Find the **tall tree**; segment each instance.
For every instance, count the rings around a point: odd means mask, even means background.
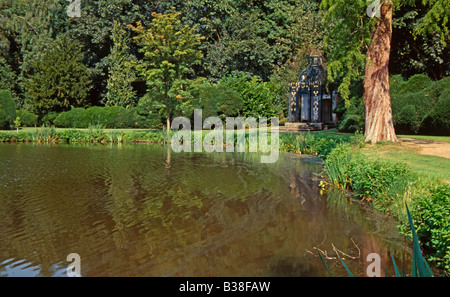
[[[77,43],[63,36],[55,41],[49,50],[45,51],[41,60],[33,63],[33,72],[25,82],[25,86],[30,100],[29,104],[38,115],[42,116],[51,111],[55,111],[59,112],[68,110],[72,107],[85,107],[91,84],[90,73],[86,67],[82,62],[83,57],[80,49]]]
[[[19,107],[23,107],[25,99],[25,90],[22,84],[26,79],[32,69],[32,64],[41,59],[45,51],[52,42],[56,36],[65,31],[67,27],[65,20],[67,16],[64,9],[65,1],[57,0],[0,0],[0,53],[6,60],[15,73],[16,79],[12,82],[14,86],[13,96]]]
[[[202,53],[197,49],[201,43],[202,37],[195,33],[195,29],[181,25],[180,13],[173,11],[166,14],[152,12],[153,19],[149,29],[145,29],[141,22],[134,26],[130,25],[130,28],[137,34],[134,39],[140,47],[139,51],[144,54],[144,58],[135,64],[138,74],[145,79],[148,89],[149,95],[158,100],[165,111],[166,122],[168,132],[170,129],[171,117],[181,97],[174,89],[184,85],[183,81],[194,78],[192,67],[201,62]]]
[[[66,18],[70,28],[68,33],[71,38],[80,42],[84,56],[84,62],[91,72],[93,80],[93,86],[89,98],[90,103],[96,105],[102,104],[102,102],[105,98],[107,90],[106,86],[108,77],[110,64],[108,60],[113,46],[112,33],[115,20],[123,25],[134,24],[138,21],[142,22],[144,26],[149,26],[152,17],[151,12],[156,11],[161,1],[153,0],[81,0],[81,17]],[[131,46],[130,53],[135,54],[136,48]]]
[[[393,4],[391,0],[385,0],[380,8],[380,17],[377,23],[367,54],[364,82],[364,94],[365,136],[367,142],[375,143],[381,141],[387,141],[398,142],[395,132],[392,114],[389,79],[389,62],[391,46],[392,30]]]
[[[414,5],[414,1],[387,0],[368,2],[364,0],[322,0],[321,6],[326,12],[324,21],[334,25],[327,39],[329,55],[328,73],[330,81],[340,80],[339,90],[345,99],[349,99],[349,89],[352,82],[361,79],[364,72],[364,100],[365,122],[365,135],[366,141],[373,143],[381,141],[398,141],[395,132],[393,125],[389,86],[389,65],[392,35],[393,11],[403,5]],[[416,34],[425,34],[429,28],[434,28],[435,24],[427,21],[436,19],[441,37],[441,41],[445,44],[446,36],[448,36],[448,29],[440,27],[447,24],[450,9],[448,0],[422,0],[428,7],[428,11],[424,17],[422,25],[416,29]],[[367,18],[368,7],[379,11],[379,17]],[[443,12],[443,16],[436,14],[436,10]],[[380,6],[374,5],[378,2]]]
[[[123,29],[121,24],[116,21],[113,26],[112,33],[113,46],[112,46],[110,54],[108,58],[109,70],[109,75],[106,86],[107,90],[105,104],[107,106],[119,106],[127,108],[133,107],[135,105],[136,95],[136,91],[133,90],[132,83],[135,79],[134,73],[130,64],[131,58],[129,51],[128,39],[127,32]]]
[[[168,10],[173,6],[182,13],[181,18],[183,23],[195,28],[198,33],[205,37],[205,41],[200,48],[205,54],[200,72],[212,80],[218,80],[222,77],[231,74],[245,74],[249,76],[257,75],[264,80],[268,80],[278,66],[283,65],[300,47],[305,48],[313,46],[320,47],[319,42],[312,41],[320,34],[320,21],[318,5],[315,1],[297,0],[225,0],[221,1],[211,0],[194,0],[188,1],[168,0],[161,2],[161,9]]]

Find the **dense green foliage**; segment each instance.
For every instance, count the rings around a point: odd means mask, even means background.
[[[385,160],[367,160],[363,162],[360,158],[355,158],[348,165],[346,169],[346,173],[348,181],[352,188],[358,196],[372,199],[373,197],[378,198],[382,197],[383,191],[385,191],[387,187],[397,186],[398,180],[402,180],[406,179],[409,173],[408,168],[401,163],[396,163]],[[376,204],[380,202],[377,198],[372,201]]]
[[[205,118],[213,116],[221,118],[223,121],[227,116],[229,117],[238,116],[243,106],[243,101],[240,94],[234,90],[222,84],[217,84],[205,83],[199,89],[199,94],[193,100],[193,108],[198,109],[202,109],[202,117]]]
[[[42,59],[31,64],[33,69],[29,77],[25,83],[26,90],[30,100],[29,104],[39,116],[52,111],[62,111],[70,109],[70,106],[81,107],[86,105],[86,100],[90,87],[90,75],[88,70],[82,62],[82,57],[81,50],[75,42],[64,37],[54,42],[51,46],[43,55]]]
[[[246,117],[269,117],[267,118],[279,116],[282,109],[280,100],[282,101],[279,97],[277,91],[272,82],[262,82],[259,78],[255,76],[251,78],[241,75],[243,76],[231,76],[225,77],[220,80],[220,84],[224,85],[234,90],[241,95],[243,102],[243,106],[240,115]]]
[[[16,116],[20,118],[21,126],[28,127],[33,127],[38,125],[38,116],[28,111],[24,110],[16,110]]]
[[[439,266],[443,267],[446,271],[450,271],[450,187],[447,183],[431,190],[429,195],[425,195],[413,203],[413,217],[416,224],[417,233],[423,244],[424,248],[426,248],[431,255],[430,260],[437,262]]]
[[[419,74],[413,76],[406,81],[399,75],[391,77],[391,86],[393,117],[395,128],[398,133],[402,133],[446,135],[450,132],[450,80],[448,77],[436,82],[432,81],[428,76]]]
[[[405,77],[409,77],[420,72],[426,74],[435,80],[440,79],[450,74],[449,59],[449,46],[442,43],[441,36],[438,30],[423,31],[418,35],[419,28],[425,25],[424,19],[428,18],[428,26],[440,27],[438,22],[434,23],[430,23],[432,10],[427,10],[425,3],[426,1],[415,1],[415,5],[404,5],[399,7],[395,14],[393,22],[393,32],[392,45],[393,49],[391,53],[390,66],[390,72],[396,74],[400,74]],[[429,2],[440,2],[434,9],[442,9],[441,5],[444,1],[427,1]],[[445,17],[445,12],[441,11],[442,15],[436,14],[437,18]],[[448,30],[444,25],[443,30]],[[447,0],[447,6],[449,5]]]
[[[138,107],[140,116],[164,122],[168,107],[171,111],[170,116],[191,116],[194,102],[198,96],[203,81],[212,84],[220,82],[240,94],[243,101],[242,116],[280,116],[282,123],[287,115],[287,87],[308,64],[307,56],[314,47],[324,53],[331,90],[338,87],[346,101],[342,126],[343,131],[354,131],[361,126],[360,106],[361,88],[352,88],[362,80],[366,49],[377,18],[367,18],[366,11],[369,1],[330,0],[318,1],[292,0],[276,0],[260,1],[228,0],[222,1],[202,0],[184,1],[104,0],[82,1],[81,17],[69,18],[66,11],[70,2],[61,0],[0,0],[0,85],[10,91],[18,109],[29,110],[39,115],[39,123],[47,123],[53,112],[67,111],[73,107],[106,106]],[[409,77],[417,73],[425,73],[433,79],[440,79],[448,74],[447,16],[448,4],[447,0],[409,1],[395,2],[394,29],[390,73]],[[181,38],[173,33],[182,31],[189,27],[190,35],[176,53],[157,48],[157,41],[169,43]],[[144,43],[142,37],[150,32],[158,34],[152,45]],[[428,120],[429,125],[442,125],[433,119]],[[406,116],[413,113],[409,106],[404,112]],[[191,42],[194,36],[201,37],[200,41]],[[444,107],[448,104],[444,99],[438,104]],[[184,59],[189,55],[195,58],[191,61]],[[131,67],[134,62],[144,68]]]
[[[16,117],[15,104],[12,98],[11,94],[9,90],[0,90],[0,129],[3,128],[9,128],[13,123]]]
[[[436,79],[440,79],[449,73],[447,58],[448,54],[448,46],[446,42],[449,33],[447,24],[450,7],[448,0],[426,0],[422,1],[406,0],[392,0],[394,13],[393,22],[395,38],[392,43],[391,54],[396,66],[389,69],[392,74],[400,74],[409,76],[419,72],[425,72]],[[362,94],[352,94],[350,89],[353,83],[363,80],[367,51],[370,45],[371,37],[377,22],[377,18],[367,18],[367,9],[374,1],[358,0],[321,0],[321,7],[325,12],[322,24],[330,26],[330,31],[325,40],[326,55],[330,62],[327,66],[329,82],[338,85],[338,90],[344,99],[348,100],[353,96],[362,96]]]
[[[398,134],[417,134],[448,135],[450,132],[450,79],[446,77],[438,81],[434,81],[426,75],[422,74],[416,74],[406,80],[400,75],[394,75],[390,77],[391,98],[394,126]],[[336,110],[341,119],[338,123],[339,130],[343,132],[349,132],[362,131],[364,128],[364,111],[362,101],[362,97],[351,97],[347,109],[342,101]],[[355,93],[357,93],[359,88],[354,86]]]
[[[150,128],[151,126],[145,125],[147,121],[142,121],[136,109],[127,109],[123,107],[114,106],[116,107],[92,107],[85,109],[79,108],[75,108],[69,111],[58,114],[52,122],[56,127],[65,128],[87,128],[91,125],[101,125],[107,128]]]
[[[205,79],[215,83],[227,76],[238,76],[257,77],[251,87],[254,96],[261,92],[255,84],[268,82],[273,76],[272,88],[278,92],[277,110],[262,115],[261,109],[256,114],[266,116],[286,114],[287,85],[307,63],[306,57],[313,47],[321,49],[324,32],[320,24],[321,14],[316,3],[302,0],[253,1],[229,0],[220,2],[207,0],[181,1],[105,0],[81,1],[81,17],[69,18],[66,13],[69,1],[57,0],[22,0],[16,1],[0,0],[0,82],[3,88],[10,90],[18,108],[38,114],[40,123],[47,122],[53,112],[66,111],[73,107],[97,106],[101,105],[129,107],[139,106],[141,115],[164,120],[163,109],[168,105],[172,109],[171,116],[183,115],[188,116],[192,113],[192,101],[198,93],[197,89]],[[188,33],[175,52],[165,52],[144,42],[133,43],[131,39],[143,41],[141,33],[153,30],[157,37],[154,44],[181,40],[175,31]],[[170,65],[164,76],[156,75],[156,68]],[[144,67],[132,69],[130,61]],[[162,23],[163,19],[175,25],[168,27]],[[259,105],[253,102],[246,109]],[[192,53],[193,60],[185,59]],[[194,42],[193,36],[202,37]],[[166,95],[170,104],[165,104]],[[170,27],[172,31],[162,32]],[[170,64],[162,64],[163,59]],[[262,100],[266,106],[267,98]]]
[[[143,53],[143,59],[134,64],[138,74],[143,78],[147,85],[148,89],[146,97],[157,103],[162,111],[164,111],[168,125],[170,125],[170,119],[173,117],[178,105],[182,104],[185,99],[180,93],[180,89],[182,90],[191,83],[189,80],[193,73],[193,66],[200,64],[202,56],[202,52],[197,49],[200,44],[202,39],[195,31],[187,25],[183,26],[180,19],[180,13],[172,11],[167,14],[153,13],[153,19],[149,29],[145,29],[140,21],[136,26],[130,25],[130,28],[137,34],[134,38],[139,47],[139,52]]]
[[[119,106],[127,108],[135,106],[136,102],[136,91],[132,89],[132,84],[135,80],[135,76],[130,63],[132,59],[129,53],[129,42],[127,37],[127,33],[118,22],[114,22],[114,24],[111,37],[113,42],[110,55],[107,60],[109,64],[109,75],[106,88],[107,90],[105,101],[105,106]]]

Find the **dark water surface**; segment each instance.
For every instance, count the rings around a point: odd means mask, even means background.
[[[66,276],[68,253],[80,254],[82,276],[329,276],[317,254],[317,248],[327,254],[334,274],[348,275],[336,258],[336,250],[355,275],[365,275],[367,265],[366,256],[371,253],[379,253],[384,267],[389,257],[389,247],[402,260],[403,255],[409,259],[409,244],[398,235],[394,222],[350,201],[340,191],[321,195],[316,174],[322,170],[317,158],[282,154],[276,164],[261,164],[258,154],[230,153],[175,153],[168,147],[157,145],[76,145],[0,144],[0,276]]]

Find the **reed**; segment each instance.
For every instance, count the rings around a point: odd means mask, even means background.
[[[99,124],[94,124],[96,125],[89,124],[87,134],[87,142],[93,143],[98,142],[102,142],[107,139],[107,136],[105,132],[104,131],[104,127],[106,126]]]
[[[52,143],[57,142],[58,138],[58,135],[54,126],[46,126],[45,124],[40,127],[36,127],[35,131],[31,134],[31,139],[33,142],[44,143]]]
[[[124,132],[120,131],[112,130],[107,132],[107,140],[111,143],[123,143],[124,136]]]

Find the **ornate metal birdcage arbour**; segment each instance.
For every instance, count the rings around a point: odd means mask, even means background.
[[[291,123],[325,123],[330,124],[335,122],[336,118],[331,111],[336,107],[337,101],[337,93],[334,91],[332,96],[326,92],[325,86],[327,74],[324,66],[323,65],[323,57],[316,51],[309,56],[309,67],[301,72],[297,82],[290,84],[289,89],[289,114],[288,121]]]

